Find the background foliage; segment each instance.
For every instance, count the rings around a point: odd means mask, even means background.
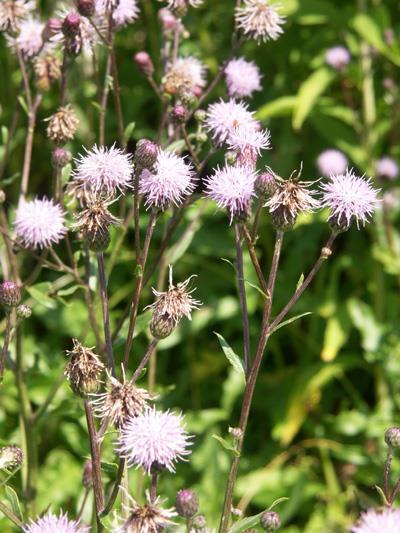
[[[383,430],[399,423],[400,334],[399,321],[400,246],[398,232],[399,206],[395,201],[385,218],[381,209],[368,229],[359,232],[355,227],[338,239],[334,254],[295,309],[295,314],[313,313],[276,332],[270,342],[257,387],[235,499],[247,514],[256,514],[281,496],[290,498],[279,506],[285,533],[345,532],[361,508],[380,503],[374,485],[381,483],[384,454]],[[263,90],[251,102],[263,124],[271,129],[273,147],[264,162],[285,177],[303,161],[305,179],[318,178],[315,161],[320,151],[333,146],[345,152],[355,169],[373,175],[376,159],[387,153],[399,159],[399,117],[400,16],[398,1],[365,1],[281,0],[288,18],[284,34],[278,41],[258,47],[254,42],[245,43],[242,54],[258,63],[263,74]],[[225,437],[238,418],[242,382],[222,354],[215,331],[224,336],[238,354],[242,349],[240,312],[232,267],[223,259],[234,260],[234,237],[224,215],[209,204],[199,219],[196,205],[187,211],[184,240],[176,236],[165,263],[174,262],[177,281],[197,272],[197,296],[205,305],[173,335],[161,343],[157,352],[156,387],[163,407],[178,407],[187,414],[189,430],[197,436],[190,463],[181,465],[175,476],[165,476],[160,488],[172,504],[177,489],[190,485],[199,492],[202,510],[212,525],[217,523],[230,457],[215,436]],[[23,353],[27,368],[26,377],[33,404],[40,404],[62,373],[72,336],[94,345],[86,323],[86,313],[80,292],[69,281],[47,271],[24,298],[33,308],[32,318],[26,321]],[[81,483],[83,461],[89,454],[84,417],[80,403],[64,382],[41,421],[37,510],[62,507],[74,513],[83,494]],[[161,5],[155,1],[141,1],[143,19],[118,33],[117,46],[125,124],[135,123],[129,148],[141,137],[154,138],[160,112],[159,102],[132,63],[132,54],[146,48],[156,61],[160,44],[156,12]],[[185,21],[190,34],[181,51],[201,57],[214,75],[230,49],[231,0],[206,1],[200,9],[192,10]],[[276,288],[276,311],[287,301],[299,278],[312,265],[328,232],[324,215],[302,216],[295,230],[287,233]],[[71,151],[75,153],[96,141],[98,111],[93,103],[96,89],[89,65],[79,59],[74,66],[69,91],[82,123]],[[44,96],[35,139],[31,189],[45,195],[51,184],[50,145],[46,139],[44,119],[56,109],[58,94],[56,88]],[[133,289],[132,231],[118,254],[109,284],[113,324],[117,322]],[[15,61],[2,39],[0,43],[2,155],[20,81]],[[3,443],[20,442],[19,401],[12,373],[8,373],[0,393],[0,436]],[[7,210],[14,204],[22,158],[26,117],[21,109],[3,185],[7,193]],[[336,73],[323,64],[326,48],[343,43],[353,55],[345,74]],[[267,269],[272,252],[273,232],[265,214],[258,243],[262,266]],[[256,337],[260,325],[261,295],[248,286],[252,338]],[[106,143],[113,143],[117,134],[112,104],[107,118]],[[146,346],[145,314],[142,333],[136,339],[139,354]],[[372,47],[372,65],[363,59],[363,42]],[[44,13],[51,14],[57,2],[41,2]],[[397,184],[380,183],[379,187],[397,194]],[[122,341],[116,344],[116,361],[122,359]],[[0,530],[11,531],[9,523],[0,518]],[[141,309],[152,300],[148,286]],[[395,83],[389,91],[382,83],[388,77]],[[225,95],[222,83],[212,96]],[[13,480],[14,489],[20,491],[18,473]],[[141,482],[138,475],[132,474],[132,487]],[[246,275],[252,283],[252,268],[247,263]],[[161,240],[163,227],[156,230],[156,242]],[[388,42],[387,29],[394,30],[393,40]],[[113,243],[120,237],[120,228],[113,236]],[[395,473],[400,474],[400,463],[394,464]],[[33,266],[27,262],[25,276]],[[5,180],[17,178],[11,185]]]

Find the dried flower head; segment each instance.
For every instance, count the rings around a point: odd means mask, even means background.
[[[147,206],[155,206],[161,209],[165,209],[172,204],[178,205],[182,202],[184,197],[191,193],[195,187],[193,178],[195,173],[191,164],[186,162],[185,158],[179,156],[172,152],[169,152],[159,149],[156,163],[154,164],[154,173],[146,169],[141,173],[139,183],[139,192],[145,195]]]
[[[21,288],[18,284],[13,281],[9,280],[4,280],[0,285],[0,304],[6,307],[6,308],[11,307],[17,307],[21,300]]]
[[[99,15],[107,15],[108,10],[112,10],[112,19],[114,24],[118,29],[134,22],[139,17],[139,8],[137,0],[96,0],[96,10]]]
[[[124,380],[122,383],[111,376],[109,378],[108,389],[104,393],[95,395],[92,401],[97,416],[109,419],[110,423],[119,428],[123,427],[129,419],[139,416],[147,406],[150,396],[146,390],[138,388],[133,384]]]
[[[340,71],[344,69],[350,61],[351,57],[349,51],[345,47],[341,46],[337,46],[331,48],[326,51],[325,58],[326,63],[330,66],[336,70]]]
[[[20,27],[21,23],[28,15],[32,13],[35,8],[35,3],[31,0],[2,0],[0,3],[0,31],[9,31],[13,33],[17,31]]]
[[[69,360],[65,368],[64,374],[68,379],[72,390],[77,394],[84,397],[91,393],[95,393],[99,390],[101,383],[101,375],[104,370],[104,364],[100,361],[99,356],[94,353],[92,348],[85,347],[77,340],[73,338],[73,349],[66,352],[69,357]]]
[[[175,287],[173,280],[173,274],[172,266],[169,267],[169,286],[167,291],[161,292],[153,288],[153,293],[156,297],[156,301],[148,307],[154,311],[150,325],[150,329],[154,337],[161,339],[166,337],[172,332],[183,317],[187,317],[191,321],[191,314],[194,309],[198,309],[202,305],[200,301],[194,299],[191,295],[196,289],[190,289],[190,283],[194,276],[193,275],[183,282],[178,283]]]
[[[8,445],[0,448],[0,469],[10,470],[14,470],[22,464],[24,457],[23,451],[18,446],[14,445]]]
[[[205,123],[206,128],[211,135],[215,143],[220,146],[227,142],[233,132],[241,129],[245,130],[258,129],[258,123],[254,118],[252,112],[248,111],[248,106],[243,102],[230,99],[228,102],[220,101],[209,106]]]
[[[229,96],[235,98],[243,98],[252,96],[253,92],[261,90],[261,75],[258,67],[254,62],[245,60],[244,58],[235,58],[229,62],[225,69],[225,77]]]
[[[61,61],[59,57],[50,52],[46,52],[48,53],[43,53],[36,57],[34,61],[34,69],[37,87],[42,91],[46,91],[49,90],[52,83],[57,80],[61,77]]]
[[[170,94],[177,94],[181,95],[186,92],[190,93],[194,93],[196,89],[204,87],[206,83],[206,67],[197,58],[190,56],[186,57],[179,57],[173,64],[168,67],[164,81],[164,90]]]
[[[83,237],[87,242],[90,249],[95,252],[104,251],[108,246],[110,239],[110,234],[109,229],[111,225],[116,225],[120,224],[120,220],[113,216],[107,208],[113,201],[90,195],[86,198],[85,207],[76,217],[76,221],[75,228],[82,231]]]
[[[132,503],[132,507],[129,511],[129,517],[119,526],[113,528],[114,533],[159,533],[169,526],[175,524],[171,519],[176,516],[176,514],[173,509],[165,509],[161,507],[159,497],[154,502],[150,502],[149,496],[147,494],[147,502],[144,506],[140,506],[131,498],[129,498]]]
[[[334,149],[329,149],[324,151],[318,156],[317,161],[317,166],[320,173],[324,176],[329,176],[333,174],[340,174],[346,171],[348,164],[348,160],[344,153],[338,150]]]
[[[69,520],[67,514],[63,514],[61,510],[59,516],[57,516],[51,512],[50,512],[34,521],[31,519],[29,523],[24,525],[21,530],[25,533],[89,533],[90,529],[89,526],[83,525],[77,520]]]
[[[31,59],[39,53],[43,45],[42,33],[45,25],[39,20],[30,16],[30,17],[20,22],[19,31],[17,35],[15,36],[6,35],[8,45],[15,51],[18,49],[26,60]]]
[[[177,17],[181,17],[185,15],[189,7],[197,7],[202,4],[204,0],[166,0],[169,8]]]
[[[347,230],[355,220],[358,228],[360,224],[365,225],[373,213],[378,201],[377,196],[378,190],[374,189],[371,184],[371,179],[367,180],[354,174],[353,170],[346,170],[345,174],[332,175],[329,181],[321,185],[322,195],[322,206],[330,209],[329,221],[333,227],[339,230]]]
[[[285,22],[285,17],[279,15],[278,11],[280,7],[279,4],[271,5],[269,0],[244,0],[244,6],[236,8],[235,18],[237,27],[242,30],[246,37],[254,39],[258,41],[277,40],[283,32],[282,26]]]
[[[59,108],[58,111],[45,120],[49,123],[48,124],[46,132],[49,139],[57,145],[63,145],[73,139],[79,124],[79,121],[72,106],[68,103],[67,105]]]
[[[396,161],[390,157],[386,156],[378,160],[376,164],[376,172],[377,176],[390,180],[394,180],[398,177],[399,173],[399,167]]]
[[[319,207],[319,201],[313,197],[313,192],[308,189],[314,182],[299,181],[301,171],[293,178],[294,172],[288,180],[275,175],[276,189],[271,198],[265,204],[269,209],[272,218],[272,222],[275,228],[284,231],[292,228],[295,222],[297,217],[300,213],[312,211]]]
[[[351,533],[395,533],[399,531],[400,517],[400,509],[386,508],[381,511],[371,509],[361,514],[359,521],[351,529]]]
[[[189,436],[183,425],[183,416],[175,414],[169,411],[158,411],[154,408],[149,408],[137,417],[130,417],[122,428],[118,444],[118,453],[125,458],[130,466],[134,465],[142,467],[149,474],[153,465],[156,464],[165,468],[171,472],[175,472],[175,462],[183,459],[191,453],[188,448],[191,444]]]
[[[233,130],[227,142],[228,148],[236,153],[236,164],[239,166],[247,166],[254,169],[256,166],[257,160],[261,153],[261,150],[270,149],[270,134],[269,130],[259,130],[252,128],[242,128],[244,127]]]
[[[16,234],[22,244],[26,248],[48,248],[62,239],[67,232],[64,215],[61,206],[46,198],[41,199],[35,199],[31,201],[22,201],[17,209],[14,224]]]
[[[206,191],[206,195],[212,199],[217,203],[218,207],[227,209],[230,222],[235,218],[247,217],[250,208],[252,197],[255,195],[254,190],[256,174],[251,167],[225,165],[222,169],[218,167],[213,174],[205,179]]]

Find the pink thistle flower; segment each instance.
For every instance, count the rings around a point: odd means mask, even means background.
[[[238,128],[232,132],[227,142],[229,148],[235,152],[237,156],[236,162],[238,166],[247,166],[255,168],[257,160],[261,153],[261,150],[270,149],[270,133],[268,129],[259,131],[251,128]]]
[[[351,528],[351,533],[398,533],[400,530],[400,509],[386,508],[381,512],[371,509],[366,512],[361,514],[359,521]]]
[[[239,58],[235,59],[232,59],[225,68],[225,75],[229,96],[235,98],[251,97],[254,91],[259,91],[262,89],[261,84],[261,75],[258,66],[253,62],[246,61],[244,58]]]
[[[139,182],[139,192],[145,195],[146,199],[146,205],[151,206],[156,206],[164,210],[173,203],[176,205],[182,203],[184,197],[191,193],[195,187],[193,177],[195,173],[191,164],[186,162],[184,158],[178,156],[174,153],[165,151],[160,148],[153,172],[146,169],[142,172]]]
[[[322,207],[328,207],[330,211],[329,219],[333,225],[339,229],[348,229],[354,220],[359,228],[360,222],[363,226],[372,215],[378,201],[377,195],[378,191],[371,186],[371,179],[366,180],[361,177],[356,176],[352,170],[347,170],[344,174],[331,175],[329,182],[321,184],[322,196]]]
[[[322,152],[318,157],[316,162],[319,172],[324,176],[329,176],[332,174],[341,174],[345,172],[348,166],[348,160],[344,153],[338,150],[334,149],[329,149]]]
[[[21,21],[35,9],[35,3],[31,0],[2,0],[0,3],[0,31],[7,31],[16,32],[20,27]]]
[[[139,14],[139,8],[137,0],[111,0],[109,3],[109,0],[96,0],[96,10],[100,16],[104,16],[107,11],[107,7],[110,6],[112,13],[112,18],[115,25],[119,28],[127,25],[133,22],[138,18]]]
[[[185,3],[190,6],[195,8],[200,6],[203,2],[205,0],[166,0],[168,5],[168,9],[174,10],[182,7],[182,4]]]
[[[208,131],[210,132],[215,143],[220,146],[224,144],[230,137],[233,132],[238,129],[258,129],[258,122],[255,120],[252,112],[248,111],[248,105],[240,101],[237,102],[231,98],[227,103],[222,100],[209,106],[207,113],[205,124]]]
[[[99,44],[100,38],[88,19],[84,17],[80,17],[79,32],[72,39],[65,36],[61,28],[50,38],[50,42],[57,44],[61,44],[65,46],[77,56],[81,51],[89,56],[91,56],[95,47]],[[99,30],[104,33],[107,26],[107,22],[104,16],[96,12],[92,18]],[[57,16],[60,20],[65,20],[66,17],[73,12],[72,12],[65,9],[58,11]]]
[[[14,224],[16,234],[26,248],[46,248],[51,247],[53,243],[58,243],[64,236],[67,232],[64,215],[61,206],[46,198],[41,199],[35,199],[31,201],[22,201],[17,209]]]
[[[258,41],[277,40],[283,32],[282,26],[285,22],[285,17],[279,15],[277,10],[281,7],[278,4],[270,5],[269,0],[244,0],[244,7],[236,7],[235,18],[237,27],[243,30],[245,35]]]
[[[80,189],[95,193],[101,193],[107,195],[114,195],[117,191],[121,192],[132,186],[132,175],[133,171],[132,156],[125,153],[114,145],[109,148],[95,145],[90,151],[85,148],[86,154],[80,155],[78,159],[75,159],[76,167],[72,174],[73,178],[73,185],[77,185],[78,189]]]
[[[42,33],[45,25],[39,20],[30,16],[28,19],[22,21],[20,25],[19,33],[14,37],[7,35],[6,38],[9,46],[15,50],[18,48],[26,60],[27,59],[31,59],[39,53],[43,45]]]
[[[163,466],[171,472],[175,472],[175,462],[182,460],[192,452],[187,449],[191,444],[189,436],[183,425],[183,416],[172,413],[168,411],[164,412],[158,411],[154,408],[149,408],[142,414],[136,417],[131,417],[121,430],[118,446],[118,450],[121,456],[125,458],[130,466],[134,465],[141,466],[149,474],[153,465]]]
[[[200,60],[195,57],[191,56],[184,57],[178,57],[172,68],[174,72],[183,77],[188,79],[193,87],[199,87],[201,88],[205,86],[207,81],[206,78],[206,72],[207,70],[205,66]]]
[[[385,156],[378,161],[376,165],[376,172],[378,176],[382,178],[386,178],[390,180],[393,180],[397,178],[399,173],[399,167],[395,160],[387,156]]]
[[[78,521],[69,520],[67,514],[62,514],[62,512],[57,516],[49,511],[48,513],[35,521],[31,520],[29,524],[25,524],[22,528],[23,533],[89,533],[90,529],[89,526],[83,525]]]
[[[351,57],[349,51],[345,47],[341,46],[337,46],[331,48],[326,51],[325,58],[325,62],[330,66],[336,70],[340,71],[344,69],[350,61]]]
[[[227,209],[231,224],[234,217],[239,216],[246,215],[250,205],[252,197],[255,195],[254,188],[256,178],[256,174],[250,167],[232,166],[226,165],[223,169],[217,168],[212,176],[205,179],[206,191],[206,195],[217,203],[218,207]]]

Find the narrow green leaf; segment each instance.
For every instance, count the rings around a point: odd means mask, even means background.
[[[126,142],[128,142],[131,138],[136,125],[136,123],[134,122],[130,122],[126,127],[125,129],[124,136]]]
[[[1,130],[2,144],[6,145],[8,141],[8,129],[7,127],[3,125],[1,128]]]
[[[292,96],[284,96],[267,103],[260,107],[256,114],[258,119],[263,121],[270,118],[280,116],[290,116],[290,115],[295,107],[297,99],[296,96],[290,95]]]
[[[118,470],[118,465],[119,464],[102,461],[101,462],[101,470],[112,477],[115,478]]]
[[[274,333],[281,328],[290,324],[305,316],[312,314],[312,312],[306,312],[301,314],[300,314],[290,318],[282,322],[277,326],[275,327],[271,333]]]
[[[30,287],[26,287],[27,292],[40,304],[49,309],[53,309],[57,307],[57,303],[54,299],[49,297],[49,294],[52,290],[52,284],[49,282],[43,282]]]
[[[390,506],[389,502],[388,502],[384,492],[380,486],[376,485],[375,484],[375,488],[380,496],[382,500],[382,504],[383,506],[388,507]]]
[[[297,292],[299,288],[300,288],[304,281],[304,275],[303,272],[300,276],[296,286],[296,292]]]
[[[252,527],[260,525],[260,519],[263,513],[264,512],[262,512],[258,514],[253,516],[242,519],[237,522],[229,529],[229,533],[241,533]]]
[[[230,346],[222,336],[216,332],[215,333],[220,343],[225,355],[230,363],[231,363],[235,370],[241,374],[244,381],[245,381],[245,373],[243,364],[240,358],[233,350]]]
[[[364,13],[359,13],[354,18],[352,22],[353,27],[356,31],[365,41],[376,49],[383,55],[397,66],[400,66],[400,57],[393,51],[390,48],[385,42],[382,30],[373,18]]]
[[[266,299],[268,299],[268,297],[266,293],[259,287],[251,282],[245,279],[245,283],[249,285],[251,287],[255,289]]]
[[[8,485],[6,485],[5,488],[6,496],[11,506],[13,513],[22,521],[23,521],[23,517],[22,513],[18,496],[14,489]]]
[[[292,121],[294,129],[298,130],[301,128],[305,120],[314,106],[318,99],[325,91],[335,78],[335,73],[327,67],[321,67],[321,68],[313,72],[301,85],[298,93]]]
[[[26,102],[23,96],[19,96],[18,98],[18,102],[19,102],[22,108],[26,114],[27,115],[29,114],[28,107]]]
[[[268,511],[270,511],[275,507],[281,503],[282,503],[289,500],[289,498],[287,497],[280,497],[272,503],[268,509]]]
[[[217,440],[223,447],[225,449],[231,452],[234,456],[238,457],[241,455],[240,454],[230,443],[220,436],[215,434],[213,434],[212,437],[213,438]]]
[[[184,149],[185,145],[185,141],[183,140],[178,140],[168,145],[170,146],[166,147],[166,151],[171,152],[175,152],[179,153]]]

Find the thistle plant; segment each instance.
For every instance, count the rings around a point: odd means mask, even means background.
[[[22,479],[5,490],[10,504],[0,501],[0,510],[13,525],[28,533],[104,531],[154,533],[169,531],[237,533],[256,527],[268,531],[279,530],[286,519],[273,509],[276,502],[262,501],[262,512],[251,516],[246,499],[238,500],[237,479],[244,467],[255,393],[261,389],[260,371],[270,348],[273,333],[300,318],[290,314],[349,232],[361,231],[381,213],[380,188],[372,174],[383,180],[395,181],[399,167],[389,156],[367,162],[328,145],[315,159],[319,174],[308,176],[299,157],[292,172],[275,154],[274,119],[266,126],[251,98],[268,98],[268,74],[245,55],[253,47],[265,47],[265,52],[290,29],[291,20],[278,4],[265,0],[237,0],[229,11],[229,51],[215,69],[190,42],[190,21],[210,9],[207,0],[174,0],[140,3],[135,0],[78,0],[55,10],[47,20],[33,1],[0,0],[0,27],[18,82],[17,111],[10,127],[25,120],[23,158],[17,179],[4,180],[0,197],[1,265],[0,303],[4,314],[4,336],[0,367],[0,388],[12,387],[20,426],[0,450],[0,470]],[[174,363],[182,369],[187,362],[178,358],[158,364],[166,347],[189,346],[189,336],[200,347],[201,320],[214,312],[210,295],[218,281],[202,275],[201,254],[193,260],[190,249],[193,238],[201,238],[200,226],[206,215],[231,251],[238,312],[240,319],[240,356],[219,333],[222,349],[242,383],[223,384],[229,404],[238,403],[217,439],[224,447],[224,474],[217,516],[211,524],[195,486],[187,487],[183,469],[201,464],[197,450],[201,425],[192,412],[185,416],[174,392],[172,375],[167,387],[157,381],[160,366]],[[70,490],[62,511],[57,500],[45,507],[40,463],[46,453],[46,423],[52,430],[52,417],[62,396],[67,414],[79,428],[78,438],[68,440],[68,424],[60,429],[70,454],[79,457],[83,489]],[[391,462],[400,443],[399,428],[393,426],[385,435],[388,451],[384,474],[385,509],[363,511],[352,532],[394,531],[400,517],[394,503],[400,488],[399,482],[390,490]],[[318,219],[325,234],[316,257],[309,257],[299,267],[297,287],[283,286],[282,258],[293,246],[301,224]],[[353,55],[342,45],[328,49],[322,59],[326,84],[336,74],[344,82]],[[365,132],[361,135],[366,153],[373,141],[371,111],[370,50],[362,54]],[[151,128],[136,124],[126,104],[140,89],[151,101]],[[31,379],[43,371],[48,354],[61,371],[44,396],[36,391]],[[45,358],[41,355],[46,346],[35,320],[41,320],[41,306],[48,310],[54,339]],[[120,45],[124,34],[132,31],[130,79],[126,79]],[[11,138],[2,152],[0,177],[15,164]],[[143,20],[161,32],[159,36],[135,28]],[[255,288],[261,315],[252,314]],[[262,249],[266,233],[275,240],[269,249]],[[56,327],[71,322],[67,339]],[[222,362],[216,339],[212,356]],[[189,392],[187,377],[176,385]],[[39,163],[47,170],[42,178],[38,174]],[[25,333],[35,331],[35,343]],[[221,252],[210,237],[216,256]],[[209,410],[211,423],[218,412]],[[334,469],[324,461],[325,473]],[[386,219],[386,231],[394,230]]]

